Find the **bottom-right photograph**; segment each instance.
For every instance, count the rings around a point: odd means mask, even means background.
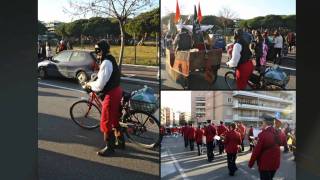
[[[161,126],[160,130],[161,138],[161,179],[208,179],[212,180],[216,179],[249,180],[292,180],[296,179],[296,164],[295,160],[296,148],[296,91],[161,91]]]

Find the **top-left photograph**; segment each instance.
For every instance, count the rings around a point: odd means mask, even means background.
[[[58,0],[54,1],[42,0],[38,2],[38,39],[37,43],[38,97],[38,122],[37,126],[38,142],[38,178],[43,179],[117,179],[121,177],[125,179],[159,179],[159,126],[159,59],[160,55],[159,40],[160,13],[159,0]]]

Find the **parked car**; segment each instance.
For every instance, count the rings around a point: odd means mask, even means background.
[[[213,48],[218,49],[220,48],[223,49],[224,52],[226,49],[226,42],[223,36],[219,34],[213,34],[213,36],[215,39],[215,45],[214,43]]]
[[[94,52],[77,50],[65,50],[52,57],[51,59],[43,61],[38,63],[38,69],[39,77],[43,79],[47,77],[56,77],[75,78],[81,83],[89,80],[92,74],[96,73],[99,67],[97,61],[96,56]]]

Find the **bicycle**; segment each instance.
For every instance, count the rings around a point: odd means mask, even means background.
[[[135,90],[131,93],[124,91],[122,96],[121,105],[120,111],[121,111],[120,125],[120,129],[122,133],[126,135],[129,140],[134,143],[148,149],[154,148],[158,146],[160,141],[159,131],[160,125],[159,121],[152,115],[150,107],[149,110],[136,110],[131,107],[135,102],[131,101],[131,97],[137,92]],[[78,125],[82,128],[89,130],[95,129],[99,127],[102,105],[102,101],[96,93],[90,90],[85,90],[89,94],[89,98],[80,100],[73,103],[70,108],[70,115],[72,120]],[[156,109],[152,109],[153,113]],[[148,107],[141,107],[147,109]]]
[[[286,77],[288,77],[284,83],[280,82],[281,81],[278,82],[274,80],[271,81],[266,78],[265,79],[265,75],[270,69],[271,68],[267,68],[267,70],[262,70],[262,72],[252,73],[252,74],[249,79],[247,84],[253,89],[258,90],[285,90],[286,88],[286,84],[287,84],[289,80],[289,76]],[[232,70],[226,72],[224,78],[227,85],[229,89],[233,90],[237,89],[236,84],[236,68],[234,67],[230,69]]]

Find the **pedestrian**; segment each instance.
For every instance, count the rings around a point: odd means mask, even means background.
[[[192,49],[192,38],[187,29],[183,27],[182,28],[177,31],[179,31],[175,38],[173,42],[173,47],[175,52],[180,51],[187,51],[191,49]]]
[[[193,151],[194,149],[195,135],[195,128],[194,128],[192,123],[189,123],[188,138],[190,147],[190,151]]]
[[[201,128],[199,123],[198,126],[198,127],[195,133],[195,138],[197,145],[198,152],[198,156],[202,155],[202,143],[203,145],[202,141],[204,132]]]
[[[287,142],[289,138],[290,137],[287,135],[291,133],[291,129],[289,124],[287,123],[286,122],[286,126],[284,130],[284,133],[286,141],[284,142]],[[284,147],[284,151],[286,154],[289,150],[289,148],[287,144],[288,143],[285,143]]]
[[[125,146],[124,137],[120,130],[119,120],[121,115],[119,109],[120,109],[122,96],[123,91],[120,85],[120,73],[119,68],[115,59],[110,53],[110,46],[106,40],[100,40],[95,46],[95,51],[97,55],[97,58],[100,62],[99,72],[97,74],[97,80],[84,84],[85,88],[91,90],[95,92],[100,92],[102,101],[102,108],[100,126],[100,130],[103,134],[103,138],[106,146],[96,153],[101,156],[109,156],[114,152],[115,144],[118,144],[122,149]]]
[[[46,42],[46,58],[48,58],[48,59],[52,57],[52,53],[50,44],[48,43],[50,42]]]
[[[219,135],[220,139],[218,140],[217,141],[219,148],[219,154],[221,155],[224,151],[224,144],[222,140],[225,135],[225,134],[227,131],[228,130],[226,126],[225,126],[223,121],[220,121],[220,125],[217,128],[218,137]]]
[[[59,46],[58,52],[63,52],[61,51],[67,50],[67,48],[65,44],[64,40],[61,40]]]
[[[283,46],[283,38],[278,31],[275,31],[274,36],[274,48],[275,52],[274,57],[274,63],[275,65],[278,61],[279,66],[281,63],[281,59],[282,55],[281,54]]]
[[[234,32],[234,37],[236,41],[233,48],[232,53],[232,57],[226,64],[230,67],[236,67],[236,78],[237,90],[243,90],[246,88],[249,78],[253,72],[254,68],[254,64],[251,58],[252,58],[252,54],[249,48],[249,44],[243,39],[243,33],[241,29],[236,29]]]
[[[296,38],[294,33],[293,32],[289,32],[287,36],[287,42],[289,46],[289,52],[292,52],[293,51],[293,47],[297,46],[296,45]]]
[[[214,160],[213,144],[214,138],[217,133],[216,134],[216,130],[211,124],[211,120],[207,120],[208,125],[205,128],[204,132],[204,136],[206,136],[206,140],[207,152],[208,162],[212,162],[213,158]]]
[[[248,133],[248,139],[250,146],[249,152],[250,151],[252,151],[254,147],[254,137],[253,130],[253,126],[251,125],[249,130]]]
[[[73,48],[72,43],[69,41],[67,41],[67,48],[68,50],[72,50]]]
[[[41,42],[40,39],[37,43],[37,49],[38,59],[42,58],[41,57]]]
[[[46,44],[43,42],[41,45],[41,59],[44,59],[42,60],[46,59]]]
[[[224,141],[225,146],[227,155],[227,161],[228,165],[229,173],[230,176],[234,176],[235,171],[238,169],[236,165],[237,154],[240,147],[241,141],[241,137],[240,133],[236,131],[236,124],[234,123],[233,122],[230,126],[230,131],[226,132],[226,133]]]
[[[188,125],[186,122],[185,124],[182,128],[182,134],[184,138],[184,145],[186,149],[188,146]]]
[[[260,73],[261,71],[261,59],[263,56],[263,38],[260,31],[255,31],[255,37],[251,44],[251,48],[255,57],[256,63],[256,67]]]
[[[257,162],[258,168],[261,180],[272,180],[276,172],[280,165],[280,145],[281,147],[280,133],[273,127],[274,125],[275,118],[268,115],[264,115],[263,117],[262,126],[262,131],[258,136],[258,140],[256,145],[254,149],[253,150],[250,160],[248,164],[249,168],[252,168],[255,162],[256,160]]]

